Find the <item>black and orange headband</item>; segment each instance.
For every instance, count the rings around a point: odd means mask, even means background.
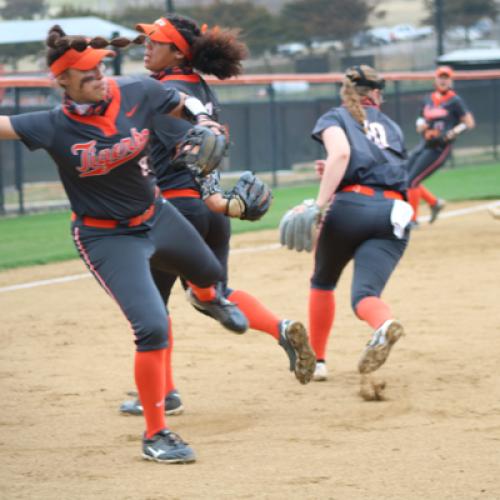
[[[173,43],[178,49],[188,60],[192,60],[192,52],[189,44],[184,37],[168,19],[163,17],[158,19],[152,24],[146,24],[142,23],[136,25],[136,30],[145,34],[153,41],[164,43]]]

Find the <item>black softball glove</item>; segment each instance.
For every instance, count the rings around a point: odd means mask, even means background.
[[[210,128],[200,125],[196,125],[188,131],[180,143],[176,146],[176,151],[171,163],[177,169],[188,168],[196,177],[204,177],[218,167],[228,148],[228,142],[225,133],[217,134]]]
[[[243,220],[256,221],[263,217],[270,207],[272,200],[272,191],[265,183],[249,171],[243,173],[231,191],[225,193],[224,197],[227,199],[226,215],[237,217]]]

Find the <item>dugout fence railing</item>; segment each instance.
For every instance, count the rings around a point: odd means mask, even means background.
[[[339,104],[339,91],[342,73],[326,74],[291,74],[251,75],[223,81],[207,78],[208,83],[216,85],[222,106],[221,121],[229,125],[232,145],[225,168],[229,173],[248,169],[267,175],[273,186],[288,182],[299,181],[310,177],[299,174],[323,154],[321,146],[310,138],[310,132],[317,118],[329,108]],[[58,181],[57,170],[49,156],[43,151],[31,152],[18,141],[0,141],[0,214],[23,213],[36,210],[46,210],[67,206],[67,201]],[[452,160],[456,164],[474,161],[492,161],[498,159],[498,131],[500,70],[481,71],[456,71],[455,87],[476,117],[477,128],[458,140]],[[415,121],[423,96],[432,90],[433,72],[400,72],[383,74],[386,84],[384,111],[402,126],[409,149],[416,145],[419,139],[415,131]],[[61,95],[50,78],[24,78],[0,77],[0,114],[9,115],[30,111],[49,109],[59,104]]]

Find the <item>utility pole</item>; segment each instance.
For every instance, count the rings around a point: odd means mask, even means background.
[[[437,57],[441,56],[444,52],[444,47],[443,40],[444,36],[443,11],[443,0],[435,0],[435,11],[436,15],[435,20],[436,25],[437,47]]]
[[[171,14],[175,12],[174,4],[174,0],[166,0],[166,8],[168,13]]]

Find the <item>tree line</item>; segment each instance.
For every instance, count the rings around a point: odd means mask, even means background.
[[[291,0],[284,5],[278,14],[273,14],[264,7],[255,5],[251,1],[245,0],[235,1],[215,0],[211,5],[179,9],[178,13],[212,26],[217,25],[225,27],[239,28],[253,56],[258,56],[267,51],[272,51],[279,44],[293,41],[310,44],[314,41],[338,40],[348,44],[353,35],[368,28],[370,17],[383,18],[386,13],[382,8],[385,0]],[[464,26],[466,29],[483,17],[496,18],[498,11],[497,0],[442,0],[443,6],[445,27]],[[137,21],[151,21],[165,15],[165,9],[153,6],[130,6],[108,15],[82,7],[68,6],[63,7],[51,17],[73,17],[94,15],[133,29]],[[4,6],[0,8],[0,16],[4,19],[31,19],[45,17],[48,11],[46,0],[5,0]],[[428,24],[433,24],[436,5],[436,0],[424,0],[427,18],[420,20]],[[19,51],[24,49],[18,46],[12,48]],[[2,48],[2,56],[6,52]]]

